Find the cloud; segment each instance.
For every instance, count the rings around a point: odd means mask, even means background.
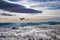
[[[47,2],[56,1],[60,1],[60,0],[32,0],[30,1],[37,2]]]
[[[3,13],[0,13],[1,16],[16,16],[12,14]]]
[[[11,1],[15,2],[18,1],[22,1],[20,0],[8,0]]]
[[[39,2],[36,2],[35,3],[33,2],[31,3],[29,0],[25,0],[25,1],[23,0],[22,1],[19,1],[15,3],[11,3],[11,4],[14,4],[15,5],[16,3],[22,3],[23,5],[31,6],[31,8],[33,8],[33,9],[37,9],[37,10],[45,9],[45,10],[43,11],[42,16],[44,15],[45,16],[46,15],[52,16],[53,15],[54,16],[55,15],[56,16],[57,15],[58,17],[59,13],[60,13],[58,9],[60,9],[60,2],[59,1],[47,1],[47,2],[41,2],[39,3]],[[10,4],[9,7],[7,6],[7,8],[2,7],[4,8],[3,10],[10,11],[11,12],[12,9],[12,13],[14,11],[16,12],[16,14],[19,12],[20,13],[20,17],[22,12],[24,13],[25,12],[26,13],[26,10],[24,10],[24,9],[28,9],[27,11],[30,10],[32,12],[29,8],[25,8],[25,6],[22,6],[20,7],[20,4],[18,4],[15,6],[14,7],[11,7]],[[22,8],[23,10],[20,10]],[[14,10],[14,9],[17,9],[17,10]],[[48,10],[51,10],[51,11],[48,11]],[[8,1],[6,0],[7,3]],[[22,15],[26,16],[23,14]],[[41,14],[39,14],[41,16]],[[18,12],[15,11],[18,11]],[[17,6],[17,5],[19,5]],[[48,9],[46,10],[46,9]],[[22,11],[20,12],[20,11]],[[29,15],[29,16],[31,16]],[[5,1],[4,2],[5,2]],[[9,2],[10,3],[10,2]],[[18,9],[17,8],[18,8]],[[20,8],[20,9],[19,9]],[[23,8],[24,8],[24,9]],[[19,9],[19,10],[18,9]],[[57,10],[56,9],[57,9]],[[53,10],[54,10],[54,11]],[[42,11],[41,11],[42,12]],[[45,12],[46,11],[46,12]],[[28,13],[28,12],[27,12]],[[45,12],[45,13],[44,12]]]
[[[12,12],[21,13],[42,13],[42,11],[34,10],[35,9],[30,9],[18,4],[15,4],[3,1],[0,1],[0,9]]]
[[[38,7],[42,9],[44,8],[45,9],[52,10],[60,9],[60,0],[19,0],[15,2],[14,0],[10,1],[10,3],[11,3],[24,5],[26,8],[37,8],[35,7],[39,8]],[[8,0],[4,0],[7,1],[8,3]],[[14,1],[14,2],[13,3],[13,1]],[[42,7],[43,7],[43,8],[42,8]]]
[[[38,7],[36,8],[40,7],[39,8],[43,7],[42,10],[44,8],[49,10],[53,10],[60,9],[60,0],[32,0],[28,2],[35,3],[35,5],[32,5],[31,8],[32,8],[36,7],[34,8]]]

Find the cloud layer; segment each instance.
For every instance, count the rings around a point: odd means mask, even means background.
[[[60,9],[60,0],[14,0],[16,1],[12,0],[4,0],[6,1],[10,1],[11,3],[20,4],[26,6],[28,8],[37,8],[35,7],[39,8],[38,7],[42,9],[45,8],[43,9],[47,10],[45,9],[52,10]],[[44,8],[41,8],[42,7]]]
[[[0,9],[12,12],[21,13],[41,13],[43,11],[38,11],[33,9],[29,9],[21,5],[17,4],[15,4],[3,1],[0,1]]]
[[[30,1],[39,2],[47,2],[56,1],[60,1],[60,0],[32,0]]]
[[[50,10],[54,9],[52,10],[60,9],[60,0],[31,0],[30,2],[34,3],[33,2],[38,4],[35,5],[30,7],[45,7],[45,8]]]

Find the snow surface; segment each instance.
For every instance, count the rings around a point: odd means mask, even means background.
[[[19,27],[19,29],[13,29],[9,28],[11,29],[7,28],[8,29],[10,30],[8,32],[7,30],[3,32],[0,32],[0,40],[60,40],[60,34],[57,33],[57,29],[53,28],[47,28],[39,27],[41,28],[37,27],[36,28],[34,27]]]

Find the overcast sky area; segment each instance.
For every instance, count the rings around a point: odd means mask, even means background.
[[[54,17],[60,17],[60,0],[2,0],[2,1],[0,1],[1,3],[0,4],[1,7],[0,7],[0,13],[8,13],[8,16],[12,15],[11,16],[14,16],[16,15],[21,17],[27,17],[28,18],[30,15],[31,17],[36,17],[36,18],[39,19],[39,17],[42,18],[40,16],[42,16],[44,18],[44,16],[54,16]],[[7,5],[4,5],[4,2],[7,2],[5,4],[7,3]],[[7,14],[3,14],[4,15],[6,16]],[[2,14],[0,14],[1,16]],[[3,3],[3,6],[2,3]],[[13,6],[12,6],[13,3]],[[3,2],[3,1],[5,1]],[[8,6],[8,5],[10,5]],[[11,14],[9,15],[9,14]],[[11,10],[12,9],[12,10]],[[37,17],[38,17],[38,18]],[[52,17],[51,18],[52,18]],[[35,20],[35,19],[34,20]]]

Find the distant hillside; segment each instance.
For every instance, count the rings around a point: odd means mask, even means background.
[[[27,23],[0,23],[0,27],[16,27],[21,26],[19,27],[30,26],[36,26],[39,25],[37,26],[43,25],[41,26],[46,25],[55,25],[60,24],[60,22],[42,22],[36,23],[31,22]]]

